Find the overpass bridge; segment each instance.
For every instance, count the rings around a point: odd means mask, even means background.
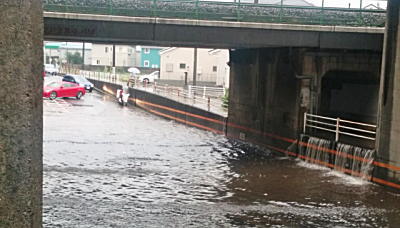
[[[72,0],[63,1],[51,0],[44,0],[44,7],[45,39],[52,40],[99,42],[122,44],[130,43],[151,45],[226,48],[291,47],[304,47],[338,49],[369,50],[382,50],[386,10],[352,9],[315,7],[304,7],[243,3],[199,1],[153,0],[123,0],[101,1],[88,0],[84,1]]]
[[[50,40],[99,42],[121,44],[141,44],[165,46],[176,46],[226,48],[230,48],[230,82],[229,115],[226,133],[231,138],[243,138],[250,142],[259,143],[284,152],[297,139],[302,125],[304,111],[341,118],[379,124],[378,100],[382,97],[379,92],[382,87],[380,80],[384,34],[386,11],[382,10],[326,8],[322,7],[297,7],[291,6],[211,2],[207,1],[145,0],[80,1],[76,0],[66,0],[61,3],[57,0],[46,0],[44,7],[44,38]],[[400,159],[385,149],[378,152],[376,156],[378,162],[399,167]],[[375,169],[381,178],[392,173],[393,169],[386,170],[386,166]],[[277,140],[269,135],[292,140]],[[367,145],[375,149],[375,141]],[[395,178],[392,183],[399,183]],[[379,131],[377,138],[381,137]]]
[[[384,27],[386,16],[386,10],[382,9],[348,8],[340,8],[324,7],[322,2],[322,7],[310,6],[296,6],[284,5],[283,0],[280,5],[272,4],[258,4],[240,1],[229,2],[217,1],[189,0],[83,0],[66,0],[62,1],[58,0],[44,0],[44,11],[53,12],[74,13],[95,14],[119,16],[166,18],[223,21],[250,22],[271,23],[299,24],[322,25],[334,25],[364,27]]]

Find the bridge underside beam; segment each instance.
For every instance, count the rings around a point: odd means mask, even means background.
[[[42,145],[43,141],[42,134],[42,87],[43,55],[43,30],[42,1],[20,0],[18,1],[6,1],[0,4],[1,17],[0,24],[2,30],[0,34],[0,165],[0,227],[28,227],[37,228],[42,227]]]
[[[382,50],[383,35],[381,33],[363,32],[358,31],[356,32],[330,32],[325,28],[319,26],[315,26],[315,32],[312,27],[308,26],[307,29],[301,30],[301,27],[294,29],[287,25],[275,25],[268,29],[264,28],[258,28],[246,23],[231,24],[224,26],[220,26],[211,21],[207,25],[207,21],[196,23],[183,23],[178,20],[174,23],[166,20],[161,22],[153,20],[145,21],[141,19],[127,21],[117,17],[107,16],[100,16],[90,19],[90,15],[86,15],[84,19],[75,19],[70,15],[64,18],[60,17],[45,17],[45,40],[83,41],[97,43],[136,44],[166,46],[193,47],[224,48],[243,48],[266,47],[304,47],[359,50]]]

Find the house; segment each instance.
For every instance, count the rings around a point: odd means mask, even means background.
[[[120,67],[126,67],[137,66],[139,59],[135,46],[125,45],[115,45],[115,66]],[[111,66],[113,65],[113,45],[101,44],[92,44],[92,65]]]
[[[68,62],[67,55],[71,54],[73,55],[77,53],[81,58],[83,55],[83,43],[69,42],[44,42],[44,63],[47,64],[59,65],[63,63],[67,63]],[[84,62],[86,65],[91,63],[92,44],[88,43],[85,43],[85,58]]]
[[[142,46],[141,49],[141,55],[140,53],[141,58],[141,62],[140,67],[153,68],[159,68],[160,66],[160,50],[164,49],[162,47]]]
[[[213,85],[228,86],[229,78],[229,67],[226,62],[229,62],[229,51],[222,49],[197,49],[197,75],[196,80],[199,82],[206,82]],[[194,52],[193,48],[175,48],[167,48],[160,51],[161,64],[160,69],[160,80],[164,80],[186,82],[190,84],[193,80]]]
[[[376,4],[369,4],[366,6],[362,8],[366,9],[379,10],[384,10],[385,8],[380,5],[379,2],[375,5]]]

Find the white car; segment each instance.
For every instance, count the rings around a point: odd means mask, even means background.
[[[44,68],[45,73],[53,75],[57,75],[59,72],[59,71],[58,67],[57,67],[52,64],[46,64],[45,63]]]
[[[142,75],[138,77],[140,78],[138,78],[140,82],[149,83],[155,83],[153,82],[157,79],[159,79],[159,71],[156,71],[152,72],[153,73],[146,75]]]

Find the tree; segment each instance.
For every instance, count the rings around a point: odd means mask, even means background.
[[[81,64],[83,63],[83,59],[80,53],[78,52],[73,53],[73,54],[68,52],[66,56],[67,60],[67,63],[74,64]]]

